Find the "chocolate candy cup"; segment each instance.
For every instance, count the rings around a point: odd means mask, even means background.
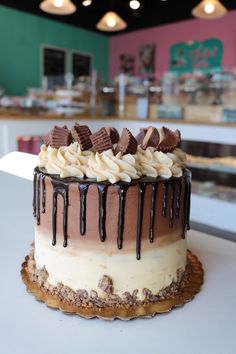
[[[106,129],[103,127],[97,132],[89,136],[93,147],[96,152],[101,153],[104,151],[111,149],[113,149],[113,145],[111,139],[107,133]]]
[[[90,139],[91,132],[88,126],[86,125],[79,125],[77,122],[73,127],[71,131],[73,139],[80,144],[81,150],[83,151],[88,150],[92,147],[92,143]]]
[[[124,128],[116,149],[115,153],[121,152],[123,156],[123,154],[135,154],[137,150],[137,142],[136,140],[130,131],[126,128]]]

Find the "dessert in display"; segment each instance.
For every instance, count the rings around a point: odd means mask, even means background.
[[[189,228],[191,182],[191,174],[185,167],[186,155],[180,148],[180,132],[163,127],[158,129],[152,126],[140,130],[136,138],[129,129],[124,128],[121,134],[113,127],[104,127],[93,133],[88,126],[76,123],[72,128],[55,126],[45,137],[39,156],[39,163],[34,172],[34,184],[33,211],[36,221],[34,246],[23,266],[23,278],[29,290],[37,294],[36,298],[40,299],[67,312],[74,312],[86,317],[117,318],[125,319],[141,316],[151,316],[190,299],[199,289],[202,282],[202,270],[193,255],[186,250],[186,232]],[[193,274],[201,274],[197,281]],[[192,288],[191,279],[196,283]]]

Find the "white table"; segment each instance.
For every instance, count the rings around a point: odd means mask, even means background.
[[[204,285],[201,291],[192,302],[186,304],[183,308],[177,309],[168,314],[161,315],[151,319],[139,319],[127,322],[116,321],[112,322],[106,322],[95,319],[87,320],[74,316],[65,315],[56,310],[49,309],[42,303],[35,301],[33,297],[27,293],[20,277],[20,266],[29,249],[29,245],[33,238],[33,221],[31,201],[32,187],[31,182],[0,172],[1,203],[0,210],[1,219],[0,226],[1,249],[0,266],[0,275],[1,279],[0,294],[1,311],[0,316],[0,353],[7,354],[72,354],[76,353],[87,354],[119,354],[128,353],[147,354],[151,353],[170,354],[236,354],[236,243],[227,241],[193,231],[189,232],[189,247],[202,261],[206,272]]]

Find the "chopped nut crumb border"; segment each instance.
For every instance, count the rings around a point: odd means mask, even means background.
[[[45,268],[40,269],[36,269],[33,256],[35,252],[32,250],[22,265],[21,275],[28,291],[34,295],[36,299],[45,303],[50,307],[59,309],[63,312],[80,315],[81,317],[88,318],[99,317],[97,318],[108,320],[118,319],[127,320],[139,317],[153,317],[154,315],[171,311],[173,308],[182,306],[186,302],[191,301],[199,291],[203,283],[204,273],[202,266],[197,257],[188,250],[187,258],[188,260],[185,272],[178,272],[178,279],[166,288],[160,291],[157,295],[153,295],[149,289],[143,289],[143,293],[146,298],[142,301],[137,299],[137,290],[134,290],[132,294],[125,292],[121,297],[113,293],[112,280],[105,274],[99,285],[103,286],[104,280],[106,285],[104,289],[105,297],[103,298],[99,297],[96,291],[91,291],[89,295],[86,290],[81,289],[76,292],[60,283],[56,287],[51,285],[47,282],[48,274]]]

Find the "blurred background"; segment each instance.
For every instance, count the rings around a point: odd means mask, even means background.
[[[104,126],[115,126],[119,131],[125,126],[137,133],[139,128],[151,125],[159,127],[164,125],[172,129],[180,129],[182,136],[182,148],[188,153],[188,165],[192,172],[193,187],[191,219],[193,228],[236,241],[236,40],[236,1],[190,0],[182,3],[172,0],[70,0],[18,1],[8,0],[0,2],[0,157],[15,150],[37,154],[45,134],[55,125],[72,125],[76,120],[89,125],[92,131]]]

